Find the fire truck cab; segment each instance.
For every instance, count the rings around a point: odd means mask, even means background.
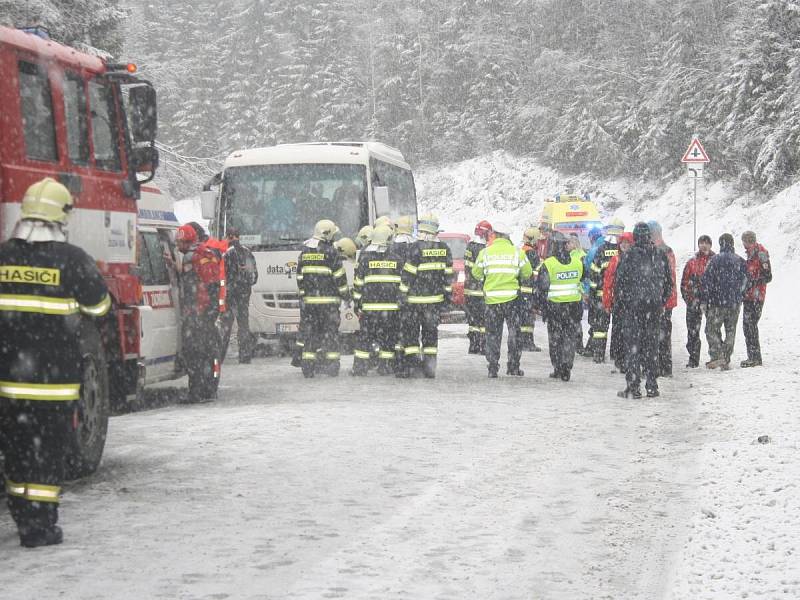
[[[103,452],[112,399],[119,409],[137,397],[136,392],[148,379],[157,378],[174,369],[177,339],[176,297],[173,282],[160,271],[156,275],[148,253],[169,248],[169,229],[178,227],[173,213],[158,204],[159,191],[142,186],[152,179],[159,159],[155,149],[156,119],[155,91],[150,83],[135,76],[134,64],[115,64],[52,41],[43,29],[20,30],[0,26],[0,241],[7,240],[20,214],[21,201],[27,187],[46,176],[56,178],[70,190],[75,201],[68,225],[68,241],[83,248],[93,257],[104,276],[113,300],[113,310],[99,322],[86,319],[79,332],[84,360],[80,401],[76,402],[68,464],[73,478],[96,470]],[[146,269],[142,257],[147,256]]]

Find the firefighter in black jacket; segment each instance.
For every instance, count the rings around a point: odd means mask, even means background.
[[[471,271],[479,254],[486,246],[487,240],[492,231],[492,226],[488,221],[482,220],[476,226],[474,232],[475,237],[468,243],[464,254],[465,280],[464,284],[465,310],[468,324],[469,354],[483,354],[485,350],[486,329],[485,322],[485,306],[483,290],[483,282],[473,277]]]
[[[435,377],[438,348],[438,327],[440,319],[440,311],[449,304],[452,292],[453,263],[450,248],[443,242],[438,240],[439,222],[437,217],[430,213],[421,217],[418,222],[418,239],[411,247],[403,270],[400,290],[407,308],[403,315],[401,325],[401,334],[403,341],[403,355],[402,362],[397,372],[397,377],[409,377],[418,363],[421,352],[424,375],[429,378]]]
[[[305,241],[303,249],[298,259],[297,283],[300,297],[301,313],[300,334],[304,344],[301,357],[301,367],[304,377],[312,378],[317,370],[322,369],[332,376],[338,375],[340,364],[340,355],[337,342],[340,319],[340,302],[349,300],[348,288],[345,271],[339,250],[333,244],[333,240],[339,229],[331,220],[320,220],[315,226],[313,237]]]
[[[594,304],[592,330],[592,338],[590,342],[593,352],[593,359],[595,363],[604,363],[611,315],[603,309],[603,293],[605,273],[614,256],[619,254],[618,236],[624,232],[624,225],[620,219],[614,219],[604,230],[605,241],[597,250],[589,267],[589,290],[590,302]]]
[[[62,185],[49,177],[29,187],[21,204],[21,219],[16,225],[10,240],[0,246],[0,426],[0,448],[4,456],[5,487],[9,511],[17,525],[21,546],[32,547],[62,543],[63,533],[57,525],[59,496],[64,475],[65,437],[77,410],[83,372],[79,333],[83,316],[100,317],[107,313],[111,305],[106,286],[92,258],[79,248],[67,243],[63,228],[72,205],[71,193]]]
[[[404,264],[390,248],[390,244],[393,232],[388,226],[382,225],[374,228],[371,243],[361,252],[354,276],[354,293],[355,309],[359,317],[360,325],[357,346],[354,351],[353,376],[366,375],[370,361],[375,357],[378,361],[378,375],[388,375],[392,373],[395,360],[395,349],[399,324],[400,294],[401,274]]]
[[[379,217],[375,222],[376,227],[382,224],[391,225],[394,229],[395,235],[390,247],[393,254],[398,257],[402,267],[407,259],[410,249],[414,242],[414,227],[416,219],[411,215],[404,215],[397,218],[399,219],[393,225],[388,217]],[[398,335],[395,348],[396,360],[395,365],[398,369],[403,363],[404,349],[402,343],[402,336]],[[404,322],[407,318],[407,314],[409,310],[405,305],[402,305],[400,311],[400,322]]]

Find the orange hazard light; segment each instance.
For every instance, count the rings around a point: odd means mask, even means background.
[[[127,71],[132,74],[137,72],[137,65],[133,63],[127,63],[126,68]]]

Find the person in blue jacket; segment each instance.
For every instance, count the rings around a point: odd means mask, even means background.
[[[589,230],[588,236],[591,246],[584,257],[583,266],[584,279],[582,281],[583,295],[585,299],[589,296],[589,277],[590,267],[598,249],[602,246],[605,241],[601,228],[596,226]],[[583,304],[588,304],[588,321],[590,325],[586,346],[584,347],[583,342],[582,323],[579,323],[577,330],[577,348],[576,353],[582,356],[593,356],[593,350],[592,346],[593,332],[591,325],[594,321],[594,303],[590,301]]]

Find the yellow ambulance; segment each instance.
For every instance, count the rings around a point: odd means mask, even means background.
[[[591,245],[588,236],[589,231],[595,227],[602,227],[599,211],[594,202],[586,195],[582,196],[563,194],[556,194],[554,198],[545,199],[540,220],[540,226],[545,225],[556,231],[560,231],[566,235],[577,234],[582,246],[587,250]]]

